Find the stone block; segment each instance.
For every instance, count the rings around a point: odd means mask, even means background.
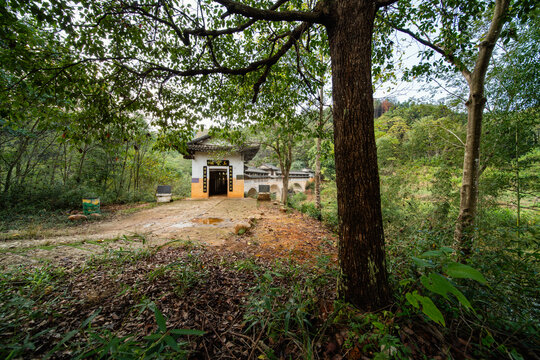
[[[269,193],[259,193],[257,197],[257,200],[260,201],[271,201],[271,198]]]

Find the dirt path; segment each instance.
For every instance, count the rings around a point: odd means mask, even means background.
[[[258,202],[252,199],[240,199],[212,198],[208,200],[182,200],[114,218],[101,221],[84,223],[80,226],[62,231],[64,235],[42,239],[23,239],[0,242],[0,267],[46,262],[67,265],[80,262],[91,256],[109,252],[114,256],[121,256],[122,252],[149,248],[183,240],[218,248],[223,251],[240,252],[253,256],[269,258],[293,256],[300,260],[308,259],[322,252],[329,254],[335,259],[335,249],[336,237],[319,222],[297,212],[292,211],[287,213],[280,211],[280,206],[272,202]],[[238,223],[248,224],[250,220],[253,225],[244,235],[236,235],[233,230]]]
[[[208,200],[182,200],[111,219],[98,222],[89,222],[75,228],[65,229],[63,235],[42,239],[22,239],[0,242],[0,265],[6,265],[30,263],[44,259],[56,262],[67,262],[76,261],[93,254],[98,254],[111,249],[130,249],[157,246],[175,240],[184,240],[197,242],[212,246],[223,245],[238,223],[245,223],[252,217],[258,215],[257,202],[252,199],[231,199],[215,197]]]

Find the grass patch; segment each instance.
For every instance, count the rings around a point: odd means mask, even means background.
[[[79,356],[119,358],[139,358],[150,348],[160,358],[276,358],[311,359],[341,356],[352,358],[446,358],[465,356],[477,358],[534,352],[538,342],[533,335],[537,329],[534,290],[539,284],[527,274],[536,272],[534,263],[526,262],[509,248],[504,263],[500,254],[486,248],[474,262],[488,279],[489,287],[458,280],[452,285],[470,300],[475,312],[465,311],[453,297],[446,299],[421,287],[420,279],[427,270],[411,260],[410,255],[420,256],[424,250],[437,250],[448,238],[448,233],[425,229],[409,236],[391,240],[388,247],[395,302],[391,308],[377,313],[365,313],[334,299],[338,268],[328,255],[319,254],[313,262],[300,263],[293,258],[270,260],[238,253],[219,253],[190,241],[176,240],[151,250],[111,250],[91,258],[83,265],[65,269],[48,265],[35,269],[21,267],[3,273],[0,279],[0,357],[75,358]],[[417,290],[430,298],[443,313],[447,326],[439,326],[407,303],[405,294]],[[145,241],[140,235],[107,240]],[[490,214],[511,221],[508,211]],[[441,268],[433,258],[429,258],[430,269]],[[527,299],[527,306],[519,305],[519,297]],[[514,291],[516,295],[501,299],[509,291]],[[533,290],[526,293],[516,291],[526,287]],[[501,273],[510,276],[500,283]]]
[[[148,202],[150,203],[145,203],[143,206],[139,205],[125,209],[122,209],[117,212],[122,215],[127,215],[136,213],[143,210],[150,209],[164,204],[166,203]]]

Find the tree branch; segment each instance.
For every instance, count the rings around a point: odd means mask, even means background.
[[[434,125],[439,127],[446,131],[455,137],[461,144],[464,149],[465,145],[465,144],[463,140],[455,133],[449,129],[446,128],[439,124],[434,124]]]
[[[483,88],[483,83],[485,79],[485,74],[487,71],[493,50],[498,39],[508,10],[510,1],[508,0],[496,0],[492,20],[488,31],[483,41],[479,45],[479,53],[475,64],[474,73],[476,79],[481,79],[482,83],[481,85]]]
[[[301,62],[300,51],[297,43],[295,43],[296,59],[297,70],[300,75],[304,81],[308,88],[309,92],[313,94],[313,90],[311,84],[307,78],[304,74],[301,67]]]
[[[377,9],[378,8],[382,8],[380,7],[388,6],[398,1],[399,0],[380,0],[376,2]]]
[[[190,35],[202,37],[209,36],[217,36],[236,33],[241,32],[256,23],[259,19],[250,19],[250,20],[242,24],[235,27],[232,27],[220,30],[209,30],[202,28],[188,29],[184,30],[184,34],[186,37]],[[272,6],[268,9],[273,11],[277,10],[280,6],[289,1],[290,0],[279,0]]]
[[[255,72],[265,66],[270,67],[276,63],[294,44],[301,36],[313,23],[304,22],[292,31],[288,40],[275,54],[266,58],[248,64],[247,66],[238,68],[231,68],[223,66],[216,66],[212,68],[198,68],[183,70],[179,70],[148,61],[133,57],[110,57],[88,58],[84,59],[59,67],[44,68],[40,70],[62,70],[89,62],[117,61],[116,65],[137,76],[147,76],[153,72],[159,71],[168,73],[177,76],[187,77],[188,76],[220,74],[233,75],[245,75],[251,72]],[[136,61],[149,66],[141,71],[132,68],[125,64],[126,61]]]
[[[173,29],[176,34],[185,45],[189,45],[189,40],[185,36],[182,31],[174,22],[171,15],[165,5],[163,6],[166,14],[169,20],[168,21],[147,11],[141,7],[137,5],[125,5],[125,9],[129,9],[136,13],[138,13],[143,16],[149,18],[169,27]]]
[[[265,64],[266,68],[262,75],[254,85],[254,95],[252,101],[254,103],[256,102],[260,87],[265,81],[270,71],[271,66],[272,66],[295,44],[302,34],[304,32],[312,25],[308,23],[303,23],[293,30],[290,35],[289,39],[279,50],[274,56],[270,57],[271,61],[270,61]]]
[[[226,7],[227,11],[223,16],[226,16],[230,14],[238,14],[252,19],[272,21],[284,21],[291,22],[298,21],[314,23],[321,23],[321,11],[316,6],[314,10],[309,12],[297,11],[280,11],[260,9],[249,6],[233,0],[213,0],[216,2]]]
[[[461,61],[451,52],[447,51],[444,49],[421,37],[412,31],[408,29],[402,28],[396,25],[381,17],[381,19],[394,29],[398,31],[406,34],[425,46],[430,48],[435,51],[441,55],[449,62],[459,68],[465,78],[469,81],[471,77],[471,73]]]

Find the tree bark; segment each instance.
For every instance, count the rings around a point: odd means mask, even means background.
[[[54,158],[53,167],[51,172],[51,176],[49,182],[49,183],[51,186],[53,185],[55,180],[56,170],[58,166],[59,159],[61,155],[61,149],[62,145],[60,144],[58,147],[56,154],[56,155]]]
[[[81,179],[82,171],[86,155],[88,150],[89,150],[89,146],[86,144],[85,144],[83,149],[77,173],[76,181],[79,185],[81,181]]]
[[[497,0],[495,6],[491,24],[484,40],[480,43],[478,56],[472,73],[462,71],[469,85],[469,97],[466,103],[468,115],[467,122],[467,134],[464,158],[462,184],[460,195],[460,209],[454,233],[454,244],[460,260],[463,261],[471,254],[474,237],[474,222],[476,217],[478,193],[478,184],[480,164],[480,146],[483,112],[486,101],[484,94],[484,87],[487,70],[495,45],[500,36],[500,32],[505,21],[505,16],[509,6],[509,0]]]
[[[371,76],[371,44],[374,19],[377,8],[375,2],[366,0],[337,0],[329,3],[331,17],[325,25],[328,32],[332,67],[334,133],[338,212],[340,218],[339,231],[339,260],[341,272],[338,281],[338,296],[363,310],[371,311],[380,309],[390,304],[390,292],[386,267],[378,170],[374,129],[374,121],[373,94]]]
[[[282,175],[282,186],[281,201],[285,207],[287,206],[288,200],[288,192],[289,176],[290,170],[292,163],[292,144],[289,138],[284,140],[283,141],[283,149],[280,148],[280,143],[279,138],[274,148],[279,160],[280,168]]]
[[[8,170],[5,179],[4,187],[3,192],[6,196],[12,183],[12,179],[13,171],[18,166],[23,155],[27,148],[29,140],[29,137],[25,137],[24,139],[20,141],[14,160],[8,165]]]
[[[287,206],[288,196],[288,191],[289,175],[292,164],[292,151],[294,145],[292,139],[292,134],[288,133],[284,138],[282,135],[278,134],[273,144],[268,144],[269,147],[273,149],[278,159],[282,176],[282,187],[281,197],[280,201],[282,202],[284,206]]]
[[[321,210],[321,197],[320,193],[321,179],[321,159],[320,161],[321,153],[321,139],[319,136],[316,141],[316,150],[315,173],[314,177],[315,185],[315,200],[316,209]]]
[[[472,90],[469,99],[466,104],[468,112],[467,131],[466,145],[465,150],[463,168],[462,185],[460,193],[460,210],[455,229],[454,239],[458,252],[460,258],[465,258],[469,256],[472,248],[474,228],[474,221],[476,214],[477,206],[479,165],[481,130],[483,111],[486,101],[482,90],[481,92]]]
[[[283,190],[282,193],[282,201],[285,207],[286,206],[287,206],[288,197],[288,193],[289,175],[289,171],[285,171],[285,172],[282,171],[283,178],[282,181]]]
[[[126,144],[124,160],[123,161],[122,168],[119,181],[118,184],[118,188],[117,186],[115,201],[116,199],[117,201],[120,196],[123,189],[124,176],[127,160],[129,153],[129,142],[126,143]]]
[[[315,182],[315,204],[317,210],[321,210],[321,199],[320,195],[321,175],[321,137],[322,128],[324,123],[324,78],[322,78],[323,85],[321,86],[319,94],[319,115],[317,129],[318,135],[316,141],[316,149],[315,172],[314,180]]]
[[[63,147],[64,162],[63,177],[63,185],[65,186],[67,183],[71,167],[71,161],[72,157],[70,153],[69,157],[68,159],[67,143],[64,142]]]

